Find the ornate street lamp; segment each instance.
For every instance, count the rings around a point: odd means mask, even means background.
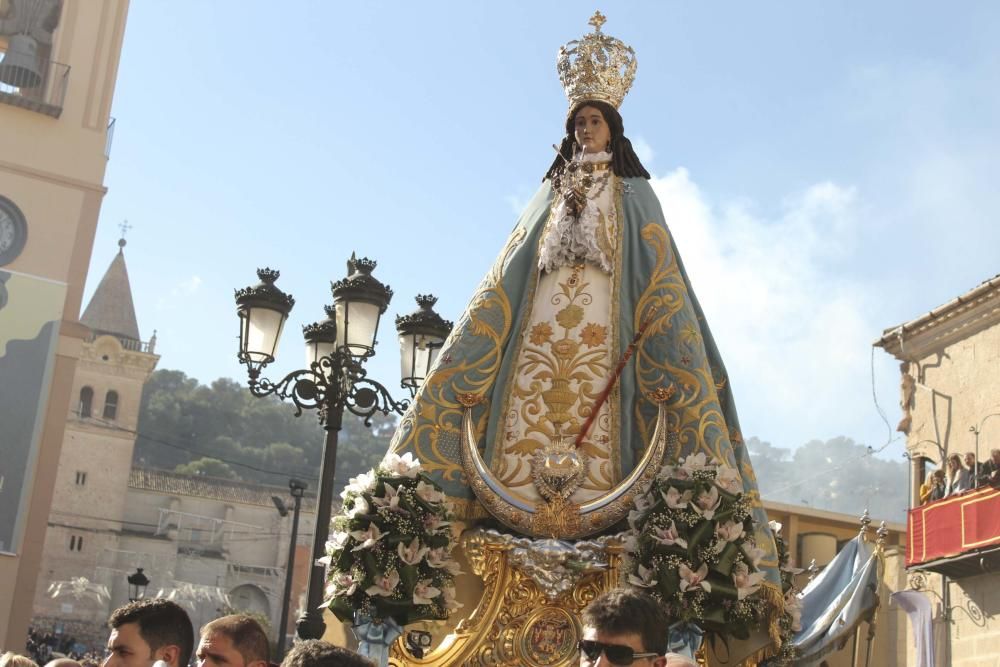
[[[402,388],[408,388],[414,396],[417,389],[426,377],[436,361],[438,353],[453,326],[452,322],[445,320],[432,309],[438,299],[432,295],[418,295],[416,299],[419,309],[411,314],[396,317],[396,326],[400,341]]]
[[[143,568],[137,568],[136,572],[127,576],[127,580],[129,587],[129,601],[134,602],[143,599],[145,596],[146,589],[150,582],[149,578],[143,574]]]
[[[362,418],[369,427],[376,412],[402,414],[409,404],[409,400],[395,401],[383,385],[368,377],[363,363],[374,354],[379,322],[391,299],[392,290],[371,275],[377,264],[366,258],[351,256],[346,279],[331,283],[334,304],[326,307],[327,319],[303,328],[308,368],[294,371],[275,383],[261,376],[262,369],[273,361],[282,329],[295,300],[273,285],[280,274],[269,269],[257,270],[261,284],[235,292],[241,325],[239,360],[247,366],[250,392],[258,397],[273,395],[293,402],[298,417],[305,409],[315,409],[326,434],[320,479],[306,609],[296,625],[300,639],[320,639],[325,629],[320,606],[323,602],[325,567],[315,562],[324,555],[329,530],[338,438],[345,409]]]

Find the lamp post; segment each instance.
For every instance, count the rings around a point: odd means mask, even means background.
[[[127,580],[129,587],[129,601],[134,602],[144,598],[146,589],[150,582],[149,578],[145,575],[142,568],[137,568],[136,572],[127,576]]]
[[[286,572],[277,644],[277,658],[279,662],[283,659],[287,628],[292,583],[293,579],[297,536],[301,504],[301,500],[307,487],[306,483],[293,478],[289,480],[290,493],[294,500],[293,516],[288,555],[287,559]],[[272,495],[272,500],[282,517],[287,516],[288,510],[281,498]]]
[[[299,417],[304,410],[315,409],[326,434],[322,458],[306,609],[296,625],[300,639],[319,639],[326,628],[319,608],[323,601],[325,567],[315,561],[324,555],[330,523],[338,438],[345,409],[362,418],[368,427],[375,412],[402,414],[409,404],[408,400],[396,401],[382,384],[368,377],[364,364],[375,352],[379,322],[391,299],[392,290],[371,275],[377,263],[366,258],[352,256],[348,263],[348,277],[331,284],[334,305],[326,307],[326,320],[303,327],[308,368],[294,371],[275,383],[261,376],[262,369],[274,360],[279,339],[295,299],[274,286],[280,272],[265,268],[256,271],[261,283],[235,292],[240,322],[240,348],[238,359],[247,366],[249,390],[257,397],[273,395],[292,402]],[[401,335],[401,345],[415,345],[418,341]],[[411,348],[402,350],[404,356],[416,352]]]

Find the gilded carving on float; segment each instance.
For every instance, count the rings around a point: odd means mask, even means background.
[[[621,573],[622,546],[617,536],[571,543],[553,539],[537,540],[521,538],[491,530],[469,531],[464,539],[464,547],[473,571],[483,579],[485,588],[480,604],[436,649],[418,660],[407,652],[401,639],[393,646],[390,664],[396,667],[431,665],[447,665],[521,667],[567,667],[578,664],[577,643],[581,637],[580,614],[589,602],[601,592],[616,585]]]

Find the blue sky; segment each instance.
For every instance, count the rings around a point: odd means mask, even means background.
[[[873,405],[871,343],[884,328],[909,320],[1000,272],[1000,187],[1000,107],[1000,7],[994,3],[868,2],[790,3],[601,2],[416,3],[252,2],[132,2],[113,109],[117,123],[86,299],[117,250],[118,224],[131,223],[126,252],[142,336],[157,329],[161,368],[180,369],[206,383],[220,376],[246,379],[235,358],[237,326],[231,291],[254,282],[258,265],[281,269],[279,285],[297,298],[272,378],[303,364],[299,326],[321,318],[330,280],[340,279],[351,251],[379,260],[376,275],[396,289],[389,315],[413,311],[416,293],[433,292],[442,315],[456,320],[511,229],[518,208],[536,188],[561,135],[566,103],[553,66],[558,46],[588,31],[587,20],[598,6],[609,19],[603,30],[634,46],[638,59],[637,81],[621,109],[627,132],[643,157],[730,372],[744,431],[785,448],[842,434],[879,449],[891,435]],[[898,419],[898,374],[894,360],[875,351],[875,391],[893,427]],[[393,387],[398,379],[398,352],[389,320],[371,374]],[[883,454],[897,457],[903,448],[897,439]]]

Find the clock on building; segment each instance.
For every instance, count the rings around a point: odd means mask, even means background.
[[[24,215],[12,201],[0,195],[0,267],[10,263],[23,251],[27,236],[27,227]]]

